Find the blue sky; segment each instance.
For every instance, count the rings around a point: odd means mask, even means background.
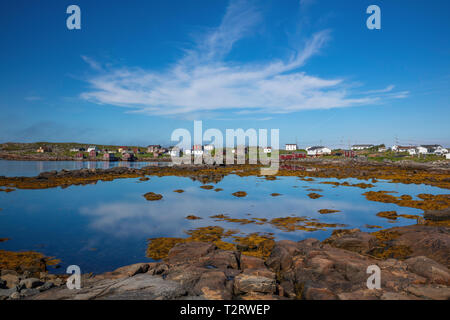
[[[450,45],[450,1],[394,0],[354,0],[212,1],[208,0],[128,1],[85,0],[67,1],[33,1],[17,0],[0,2],[0,141],[69,141],[110,144],[169,144],[172,131],[180,127],[193,131],[193,120],[202,120],[204,129],[267,128],[280,128],[280,144],[296,142],[301,146],[323,144],[335,147],[346,147],[350,143],[385,143],[390,146],[397,140],[402,144],[439,143],[450,147],[449,115]],[[381,7],[381,30],[368,30],[366,9],[371,3]],[[81,8],[81,30],[68,30],[66,8],[75,3]]]

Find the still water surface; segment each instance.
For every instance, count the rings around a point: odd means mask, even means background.
[[[67,265],[78,264],[82,271],[98,273],[112,270],[123,265],[152,260],[145,256],[148,237],[186,237],[185,231],[204,226],[222,226],[225,230],[238,229],[245,234],[256,232],[272,232],[277,239],[299,240],[312,237],[322,240],[329,236],[333,230],[308,232],[304,231],[285,232],[270,225],[240,224],[213,220],[210,215],[226,214],[233,218],[273,218],[293,216],[305,216],[317,219],[321,222],[346,224],[348,228],[359,228],[365,231],[376,231],[366,228],[365,224],[389,227],[413,224],[414,220],[399,218],[394,223],[375,215],[380,211],[395,210],[400,214],[421,214],[422,210],[369,201],[361,194],[369,190],[386,190],[415,196],[421,193],[444,194],[449,191],[432,186],[396,184],[380,181],[371,189],[320,184],[321,181],[338,181],[330,178],[304,182],[296,177],[283,177],[270,181],[253,176],[245,177],[229,175],[213,186],[224,189],[219,192],[200,188],[201,183],[184,177],[150,177],[150,181],[141,181],[137,178],[120,179],[83,186],[72,186],[64,189],[58,188],[35,190],[17,190],[7,193],[0,191],[0,238],[12,238],[0,244],[0,250],[33,250],[61,259],[61,268],[52,272],[64,272]],[[17,164],[11,164],[17,175],[28,175],[40,165],[28,162],[23,171],[18,170]],[[147,201],[142,195],[148,192],[160,193],[164,198],[159,201]],[[318,199],[311,199],[307,196],[309,187],[323,189],[316,192],[324,196]],[[319,209],[336,209],[342,212],[322,215],[318,213]],[[249,194],[243,198],[236,198],[230,194],[242,190]],[[201,220],[186,220],[187,215],[200,216]],[[52,169],[67,164],[51,162]],[[1,171],[9,165],[3,161],[0,165]],[[361,181],[354,179],[339,180],[354,183]],[[174,193],[174,189],[184,189],[184,193]],[[270,193],[281,193],[279,197],[271,197]],[[6,175],[11,172],[0,171],[0,175]]]
[[[96,168],[107,169],[115,167],[122,167],[135,168],[139,169],[146,166],[167,166],[172,164],[169,162],[137,162],[115,161],[110,162],[108,161],[17,161],[1,160],[0,158],[0,176],[7,176],[11,177],[16,176],[36,176],[43,172],[57,170],[55,171],[66,170],[77,170],[85,168],[89,169]]]

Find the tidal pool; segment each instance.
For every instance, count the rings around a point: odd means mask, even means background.
[[[55,171],[66,170],[77,170],[85,168],[90,169],[96,168],[107,169],[115,167],[122,167],[135,168],[139,169],[146,166],[167,166],[172,164],[169,162],[141,162],[113,161],[112,162],[106,161],[19,161],[1,160],[0,158],[0,176],[14,177],[15,176],[36,176],[43,172],[57,170]]]
[[[221,214],[240,219],[262,218],[269,219],[292,216],[316,219],[320,222],[342,224],[347,228],[359,228],[364,231],[375,231],[379,229],[368,229],[365,225],[377,225],[384,228],[414,224],[415,220],[400,217],[394,221],[376,216],[377,212],[395,210],[399,214],[422,215],[422,210],[385,203],[369,201],[361,194],[367,191],[395,191],[399,195],[406,194],[415,197],[420,193],[447,194],[448,190],[425,185],[397,184],[380,181],[374,183],[374,188],[362,189],[357,187],[337,186],[319,183],[325,181],[339,181],[331,178],[304,181],[296,177],[278,177],[275,181],[253,176],[241,177],[229,174],[218,183],[207,183],[223,191],[199,188],[204,184],[185,177],[152,177],[147,181],[141,181],[137,178],[120,179],[88,185],[36,190],[16,190],[12,192],[0,192],[0,238],[11,238],[0,244],[0,249],[15,251],[31,250],[61,259],[60,268],[49,271],[62,274],[68,265],[79,265],[83,273],[88,272],[100,273],[133,263],[151,261],[146,255],[148,239],[159,237],[187,237],[186,231],[207,226],[219,226],[227,230],[239,230],[243,235],[256,232],[263,233],[273,233],[275,240],[288,239],[296,241],[311,237],[322,240],[328,237],[334,228],[310,232],[301,230],[287,232],[269,223],[258,224],[252,223],[243,225],[210,217]],[[142,196],[149,192],[160,194],[164,197],[157,201],[148,201]],[[231,194],[237,191],[246,191],[246,197],[236,197]],[[323,196],[314,200],[307,196],[313,191]],[[339,210],[340,212],[320,214],[319,209]],[[350,183],[367,182],[355,179],[342,179]],[[203,219],[186,219],[190,214]],[[181,189],[185,192],[173,192]],[[222,239],[230,242],[234,239]],[[272,196],[273,192],[281,195]]]

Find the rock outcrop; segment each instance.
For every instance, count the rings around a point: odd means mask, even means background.
[[[8,273],[2,276],[0,296],[9,299],[210,299],[309,299],[314,300],[337,299],[345,300],[354,299],[400,300],[405,299],[450,299],[450,271],[445,263],[448,259],[448,230],[444,227],[418,226],[384,229],[388,234],[394,232],[396,236],[392,239],[362,232],[356,229],[335,232],[330,238],[322,242],[315,239],[308,239],[297,242],[285,240],[276,242],[269,258],[265,260],[255,257],[242,255],[239,251],[221,250],[211,243],[199,242],[180,243],[171,249],[167,258],[160,262],[134,264],[96,276],[83,275],[81,290],[70,290],[64,285],[49,284],[41,279],[21,279]],[[382,259],[372,254],[386,241],[393,247],[401,245],[410,247],[408,257]],[[377,265],[381,271],[381,289],[368,289],[367,282],[369,277],[368,266]]]

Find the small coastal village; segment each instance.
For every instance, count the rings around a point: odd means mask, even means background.
[[[59,300],[103,300],[94,307],[98,311],[135,311],[138,307],[169,319],[278,319],[301,313],[321,313],[365,316],[345,302],[327,306],[325,300],[366,300],[380,300],[371,311],[405,318],[421,309],[420,301],[439,300],[443,316],[450,300],[450,92],[450,18],[450,1],[422,1],[248,0],[104,1],[0,1],[2,27],[0,125],[0,312],[35,317],[37,311],[53,311]],[[88,314],[80,303],[63,304],[66,311]],[[392,304],[401,299],[410,303]],[[124,301],[134,302],[129,308]]]
[[[35,160],[39,159],[48,160],[110,161],[171,161],[172,156],[189,156],[196,157],[205,155],[214,156],[216,151],[214,145],[194,145],[189,149],[182,149],[176,146],[165,147],[160,145],[149,145],[146,147],[132,146],[97,145],[74,143],[55,143],[41,142],[39,143],[5,143],[0,146],[0,158],[22,160]],[[291,144],[285,144],[283,149],[277,150],[280,161],[300,159],[309,157],[338,158],[366,158],[376,160],[410,160],[424,162],[450,159],[450,149],[438,144],[410,146],[395,145],[388,147],[383,144],[378,145],[368,144],[354,144],[345,149],[335,149],[325,146],[308,146],[302,149],[295,143]],[[243,146],[229,149],[223,148],[224,157],[228,150],[238,158],[243,152],[247,160],[250,152],[262,153],[270,157],[275,151],[270,146],[262,148]]]

